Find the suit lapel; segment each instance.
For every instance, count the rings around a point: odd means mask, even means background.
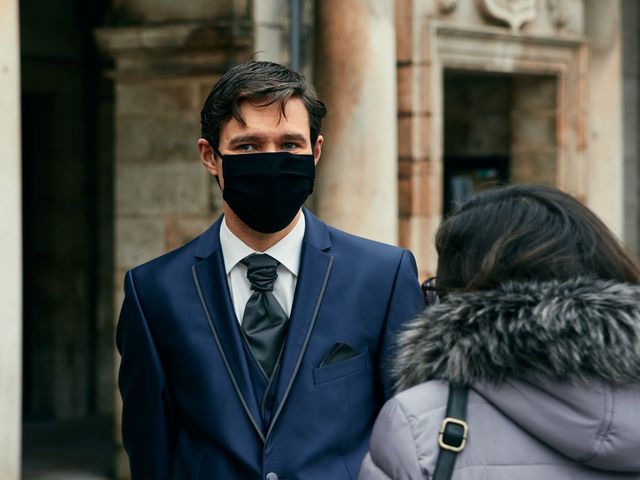
[[[324,224],[304,209],[306,225],[305,238],[303,242],[299,272],[290,321],[289,330],[282,355],[276,387],[275,402],[276,409],[266,437],[270,434],[283,408],[289,394],[308,344],[331,270],[333,259],[325,250],[329,250],[330,244],[328,233]]]
[[[230,296],[219,239],[220,220],[201,236],[197,255],[204,259],[192,267],[192,272],[195,285],[216,344],[240,401],[251,422],[262,440],[265,440],[262,427],[262,419],[256,397],[251,380],[243,344]]]

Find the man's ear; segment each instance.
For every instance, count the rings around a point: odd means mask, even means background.
[[[322,135],[318,135],[318,136],[314,145],[313,150],[314,159],[314,163],[316,166],[320,159],[323,142],[324,140]]]
[[[214,150],[213,148],[206,139],[201,138],[197,140],[197,144],[200,156],[201,162],[211,175],[218,176],[220,172],[219,171],[219,165],[216,160]]]

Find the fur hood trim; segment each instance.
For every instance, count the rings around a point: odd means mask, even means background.
[[[427,308],[398,336],[398,355],[394,363],[394,375],[398,392],[431,379],[443,379],[462,384],[479,382],[502,383],[507,377],[534,378],[541,376],[556,380],[577,376],[585,380],[598,379],[614,384],[640,382],[640,286],[585,278],[579,278],[569,281],[529,282],[506,282],[494,290],[452,294],[443,302]]]

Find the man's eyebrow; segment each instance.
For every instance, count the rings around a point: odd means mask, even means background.
[[[299,133],[295,132],[288,132],[284,134],[280,137],[281,142],[282,141],[296,141],[301,143],[305,143],[309,140],[303,135]]]
[[[246,134],[239,134],[229,139],[228,142],[229,146],[235,146],[247,143],[259,143],[265,140],[266,136],[253,133],[248,133]],[[307,137],[297,132],[285,132],[279,136],[278,141],[283,143],[288,142],[294,142],[302,144],[308,143]]]
[[[229,140],[229,145],[235,145],[245,143],[259,142],[259,141],[263,140],[263,136],[256,134],[240,134],[233,137]]]

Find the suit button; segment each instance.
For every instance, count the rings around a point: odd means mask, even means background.
[[[266,480],[279,480],[278,474],[271,472],[266,475]]]

